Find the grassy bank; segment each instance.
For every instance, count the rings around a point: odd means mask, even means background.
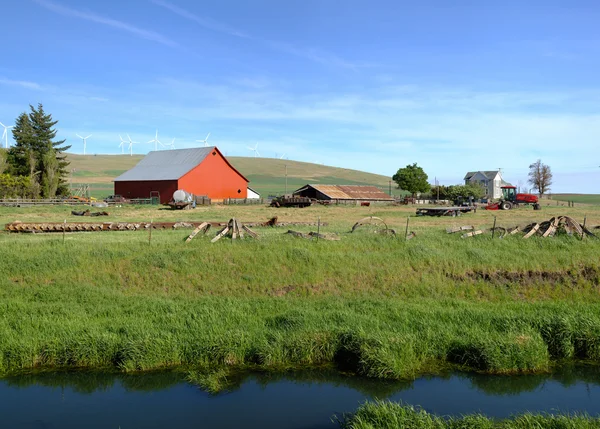
[[[345,429],[396,429],[400,428],[423,429],[537,429],[545,428],[578,429],[600,428],[600,419],[582,415],[564,415],[560,416],[548,415],[525,414],[507,420],[493,420],[481,415],[471,415],[458,418],[441,418],[412,407],[388,402],[378,402],[374,403],[367,403],[361,406],[354,415],[350,416],[341,426]]]
[[[544,372],[559,359],[600,360],[600,241],[566,236],[525,240],[515,237],[492,240],[490,234],[466,240],[444,233],[445,226],[471,224],[489,225],[493,215],[485,212],[458,219],[415,219],[411,227],[418,235],[411,241],[377,235],[367,228],[351,235],[347,232],[354,221],[369,213],[357,208],[322,208],[274,211],[284,220],[309,220],[319,216],[329,224],[324,230],[340,234],[341,241],[308,241],[285,235],[286,228],[256,228],[262,239],[210,244],[210,237],[199,236],[187,245],[182,242],[190,230],[154,231],[151,244],[146,232],[76,233],[65,236],[48,234],[0,234],[0,371],[4,374],[37,367],[107,367],[130,371],[182,365],[194,369],[206,385],[216,384],[228,368],[287,369],[324,364],[371,377],[404,379],[450,366],[492,373]],[[273,208],[213,207],[184,213],[132,207],[112,213],[109,219],[220,220],[235,216],[242,219],[261,220],[273,213]],[[3,220],[62,219],[70,208],[0,210]],[[383,207],[371,211],[399,229],[409,210]],[[506,216],[505,223],[527,223],[540,213],[517,211]],[[590,212],[587,219],[597,219],[598,213]],[[305,232],[315,228],[294,227]]]
[[[470,303],[451,301],[408,302],[398,299],[304,298],[231,298],[221,297],[192,299],[142,296],[127,297],[115,292],[81,289],[66,294],[65,289],[47,288],[6,294],[2,296],[0,327],[0,367],[4,373],[39,367],[117,368],[125,371],[146,370],[170,366],[187,366],[203,370],[225,368],[291,369],[311,365],[334,364],[343,370],[367,376],[393,379],[412,378],[422,373],[434,372],[449,365],[490,373],[511,373],[547,371],[554,361],[566,358],[600,361],[600,315],[596,305],[494,303]]]

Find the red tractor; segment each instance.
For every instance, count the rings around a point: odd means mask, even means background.
[[[534,210],[539,210],[541,207],[538,202],[539,200],[537,196],[531,194],[517,193],[515,186],[503,186],[502,188],[503,197],[496,203],[489,204],[486,208],[488,210],[496,210],[500,209],[505,210],[509,210],[521,204],[533,204]]]

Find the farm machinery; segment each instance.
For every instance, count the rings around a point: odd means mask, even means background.
[[[532,194],[520,193],[516,193],[516,186],[501,186],[503,196],[498,202],[489,204],[484,208],[487,210],[509,210],[522,204],[532,204],[535,211],[541,209],[538,197]]]

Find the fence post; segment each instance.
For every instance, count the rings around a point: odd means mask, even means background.
[[[494,216],[494,220],[492,232],[492,239],[494,238],[495,234],[496,224],[496,220],[497,220],[496,216]]]
[[[316,242],[318,242],[320,233],[320,215],[318,218],[318,224],[317,237]]]
[[[407,241],[407,238],[409,226],[409,222],[410,216],[408,216],[407,219],[405,233],[405,241]]]

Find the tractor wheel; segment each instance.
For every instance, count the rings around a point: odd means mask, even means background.
[[[511,202],[507,201],[503,201],[501,205],[501,209],[505,210],[509,210],[512,209],[513,206],[512,206]]]

